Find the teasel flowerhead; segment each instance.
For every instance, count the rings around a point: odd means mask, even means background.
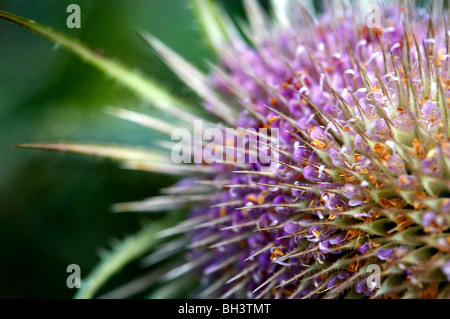
[[[333,1],[325,2],[321,13],[315,13],[313,2],[273,0],[269,15],[253,0],[244,1],[249,21],[236,27],[222,10],[208,0],[193,0],[193,7],[218,58],[205,75],[152,36],[142,33],[143,38],[159,53],[161,57],[203,100],[203,107],[209,114],[208,119],[189,113],[181,102],[154,84],[149,92],[131,82],[125,84],[177,119],[171,122],[125,110],[111,109],[111,113],[169,134],[178,126],[192,130],[194,120],[202,120],[206,127],[243,129],[247,131],[274,128],[279,130],[277,144],[272,136],[263,136],[266,142],[258,145],[278,155],[270,163],[217,161],[213,163],[171,164],[163,155],[101,146],[70,144],[47,144],[26,146],[96,154],[121,160],[129,168],[190,176],[165,191],[166,195],[139,202],[114,205],[116,211],[150,211],[188,209],[190,213],[184,220],[154,234],[143,232],[112,251],[91,278],[97,284],[109,265],[120,269],[124,262],[151,251],[144,260],[163,275],[138,279],[133,285],[120,288],[116,293],[136,293],[133,289],[157,282],[161,290],[188,284],[187,273],[202,280],[189,296],[203,297],[271,298],[450,298],[450,120],[449,35],[447,10],[433,5],[428,10],[411,2],[377,3]],[[248,156],[253,150],[235,149],[235,155]],[[120,75],[100,65],[101,69],[120,80]]]

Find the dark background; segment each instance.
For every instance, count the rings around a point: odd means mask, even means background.
[[[75,263],[81,266],[81,277],[86,276],[99,260],[98,251],[110,247],[111,238],[121,238],[138,230],[143,217],[132,214],[114,214],[110,212],[110,205],[117,202],[138,200],[156,194],[159,188],[170,185],[174,180],[165,176],[119,169],[115,163],[97,158],[34,150],[19,149],[12,147],[18,143],[74,141],[147,146],[152,143],[152,131],[104,113],[104,106],[109,105],[151,113],[149,106],[128,91],[73,55],[56,47],[47,40],[8,22],[0,21],[0,298],[72,298],[75,291],[66,287],[66,266]],[[152,33],[196,65],[203,67],[205,59],[214,59],[203,39],[187,1],[175,0],[110,0],[106,1],[78,0],[0,0],[0,9],[29,18],[76,37],[133,67],[137,68],[155,78],[180,95],[194,97],[158,59],[151,50],[135,33],[135,29],[142,28]],[[67,6],[72,3],[80,4],[82,29],[67,29]],[[242,8],[238,0],[221,1],[234,16],[242,15]]]

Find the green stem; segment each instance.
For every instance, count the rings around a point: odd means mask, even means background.
[[[155,81],[135,71],[130,69],[119,62],[107,57],[100,51],[89,47],[78,39],[68,36],[34,21],[0,10],[0,18],[16,24],[34,32],[44,37],[66,49],[97,68],[104,73],[120,83],[156,107],[181,119],[192,112],[195,107],[177,97]]]
[[[82,284],[80,289],[75,296],[76,299],[84,299],[93,298],[98,289],[111,277],[122,269],[126,265],[130,262],[142,256],[153,248],[160,241],[156,237],[157,232],[165,228],[166,224],[165,222],[160,222],[156,223],[151,223],[136,234],[127,238],[104,257],[102,261],[96,266],[87,279],[82,280]]]

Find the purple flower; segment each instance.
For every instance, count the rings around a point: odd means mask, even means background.
[[[322,194],[326,192],[326,190],[331,190],[336,189],[342,187],[342,184],[340,183],[333,183],[325,182],[317,185],[318,188],[320,193]]]
[[[422,172],[427,175],[435,177],[441,177],[443,173],[443,168],[435,162],[435,160],[431,158],[427,158],[423,160],[422,159],[421,164]]]
[[[442,116],[441,118],[441,113],[435,101],[427,100],[423,105],[421,109],[422,120],[428,129],[429,132],[436,131],[437,127],[438,129],[439,122],[441,122]]]
[[[406,132],[412,132],[414,129],[415,125],[413,119],[413,115],[407,110],[402,110],[400,113],[394,120],[396,127]]]
[[[380,249],[377,253],[377,257],[382,260],[388,260],[391,256],[394,250],[392,249]]]
[[[356,292],[361,294],[362,293],[367,296],[371,296],[372,295],[372,291],[370,289],[367,285],[367,279],[365,279],[361,281],[356,285]]]
[[[345,235],[341,234],[336,236],[335,236],[325,240],[321,242],[319,242],[319,246],[318,246],[321,253],[326,254],[330,253],[334,254],[338,254],[342,251],[340,250],[335,250],[331,251],[331,249],[336,247],[343,243],[344,241]]]
[[[303,170],[303,176],[311,182],[328,182],[330,179],[328,175],[323,170],[317,169],[313,167],[308,165]]]
[[[292,189],[291,187],[291,193],[293,197],[302,200],[312,199],[316,197],[316,194],[312,192],[305,190],[293,187]],[[300,183],[297,180],[294,184],[294,186],[299,186],[301,187]]]
[[[322,241],[326,238],[321,230],[322,230],[321,227],[317,226],[314,226],[309,229],[308,234],[306,237],[310,242],[317,242]]]
[[[446,239],[449,237],[445,238],[438,238],[437,241],[437,247],[442,251],[447,252],[445,253],[450,253],[450,240]]]
[[[369,151],[369,146],[363,138],[359,134],[354,137],[354,142],[356,149],[360,152],[364,153]]]
[[[443,215],[439,214],[434,213],[436,212],[430,211],[428,211],[422,215],[422,223],[426,232],[437,233],[443,230],[447,229],[447,223]]]
[[[417,177],[413,175],[402,175],[397,178],[397,186],[401,187],[402,189],[409,190],[417,190],[421,188],[421,185],[419,180],[418,177]]]
[[[330,244],[335,245],[339,245],[343,243],[344,243],[345,235],[343,234],[339,234],[341,235],[338,235],[329,239]]]
[[[436,191],[441,186],[427,176],[445,179],[450,147],[447,137],[447,121],[434,98],[450,99],[447,82],[445,29],[442,23],[434,23],[436,29],[429,33],[427,16],[419,13],[407,17],[397,4],[383,7],[385,23],[378,29],[368,30],[366,21],[351,16],[352,10],[344,10],[339,20],[329,11],[308,24],[292,10],[285,14],[279,30],[265,25],[251,26],[248,31],[252,44],[247,44],[244,39],[231,37],[229,46],[221,47],[215,79],[217,95],[207,94],[204,85],[199,88],[211,112],[222,113],[222,95],[236,106],[243,105],[246,111],[236,112],[238,118],[227,122],[245,127],[279,128],[279,160],[269,164],[231,165],[217,169],[224,184],[232,184],[224,200],[229,206],[221,210],[213,208],[220,221],[208,220],[213,226],[204,234],[193,234],[197,239],[223,233],[225,243],[216,257],[209,242],[199,249],[206,256],[211,256],[213,266],[237,256],[242,260],[253,254],[258,255],[251,261],[227,265],[216,278],[229,278],[244,273],[239,284],[247,282],[245,288],[265,292],[261,297],[302,297],[313,291],[324,282],[328,282],[327,289],[308,297],[314,298],[329,297],[344,279],[358,292],[370,297],[374,292],[359,275],[346,271],[327,273],[320,277],[308,273],[306,278],[298,275],[316,263],[331,267],[349,254],[358,257],[362,263],[369,261],[372,240],[384,236],[376,231],[388,220],[398,224],[382,239],[396,247],[377,251],[377,264],[387,268],[399,260],[398,267],[412,278],[419,264],[403,264],[402,258],[414,248],[404,245],[405,238],[399,234],[415,227],[444,239],[446,228],[445,214],[450,214],[450,201],[445,200],[448,193]],[[408,289],[420,283],[420,275],[400,285]],[[427,209],[421,225],[412,217]],[[447,245],[440,239],[437,247],[445,254]],[[442,93],[436,81],[436,75],[441,78]],[[424,236],[423,232],[413,232],[409,236]],[[402,21],[408,21],[411,27],[405,30]],[[236,283],[224,286],[223,290],[232,289]],[[357,241],[357,248],[345,244]],[[296,23],[289,25],[291,15]],[[251,21],[255,12],[248,14]],[[408,216],[415,222],[410,224]]]
[[[352,184],[347,184],[342,188],[344,196],[351,200],[347,203],[351,206],[358,206],[369,201],[369,198],[367,194],[361,189]]]
[[[375,124],[375,130],[376,134],[381,141],[385,141],[388,136],[389,138],[390,132],[390,130],[385,120],[383,119],[378,119]]]
[[[293,222],[289,222],[284,225],[283,230],[288,234],[292,234],[298,232],[300,228],[300,225],[297,223]]]
[[[288,205],[290,201],[291,200],[282,195],[279,195],[275,197],[272,203],[274,205]],[[294,210],[295,209],[291,207],[281,206],[275,206],[275,210],[280,213],[287,214],[292,213]]]
[[[391,156],[390,156],[386,163],[386,167],[392,175],[398,176],[405,173],[405,164],[402,158],[396,154],[395,154]]]
[[[345,202],[341,196],[331,192],[324,192],[321,197],[322,202],[323,201],[325,208],[334,212],[340,212],[344,211],[347,207],[347,203]]]
[[[368,243],[366,243],[364,244],[358,248],[358,251],[363,254],[364,254],[369,250],[370,246],[370,244]]]
[[[330,147],[328,151],[328,154],[332,161],[333,165],[338,166],[343,166],[344,164],[344,159],[338,151],[332,147]]]
[[[425,227],[431,226],[432,222],[435,220],[436,216],[435,212],[429,211],[425,213],[424,214],[422,217],[422,222]]]
[[[349,277],[352,274],[348,271],[341,271],[328,283],[327,288],[330,288],[336,286],[336,284],[340,283],[341,282],[345,279]]]
[[[318,247],[319,247],[320,252],[324,254],[330,253],[330,251],[329,251],[332,247],[332,245],[329,240],[325,240],[325,241],[320,242]]]

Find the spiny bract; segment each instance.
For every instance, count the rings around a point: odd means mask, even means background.
[[[205,102],[205,109],[219,119],[221,127],[264,128],[280,128],[280,144],[268,144],[280,159],[267,165],[221,163],[177,166],[161,162],[128,162],[128,167],[176,173],[192,172],[194,177],[184,179],[167,191],[169,195],[138,203],[118,204],[116,210],[146,211],[177,208],[189,204],[192,208],[188,219],[159,233],[160,239],[185,234],[169,240],[148,258],[158,262],[174,252],[187,249],[187,261],[164,278],[173,279],[192,270],[202,275],[201,290],[195,290],[200,297],[277,298],[334,298],[338,297],[405,298],[450,298],[450,199],[449,34],[446,11],[440,8],[422,9],[410,2],[376,5],[380,25],[371,25],[367,15],[367,4],[348,4],[338,1],[326,2],[323,13],[316,17],[307,2],[273,0],[272,7],[273,18],[268,17],[255,1],[245,1],[249,22],[238,30],[224,14],[208,1],[192,1],[220,58],[218,64],[212,67],[210,75],[204,75],[151,36],[144,36],[166,62]],[[168,132],[174,127],[160,120],[129,112],[115,110],[119,116]],[[181,111],[165,110],[187,123],[200,117]],[[380,287],[367,279],[375,268],[380,270]]]

